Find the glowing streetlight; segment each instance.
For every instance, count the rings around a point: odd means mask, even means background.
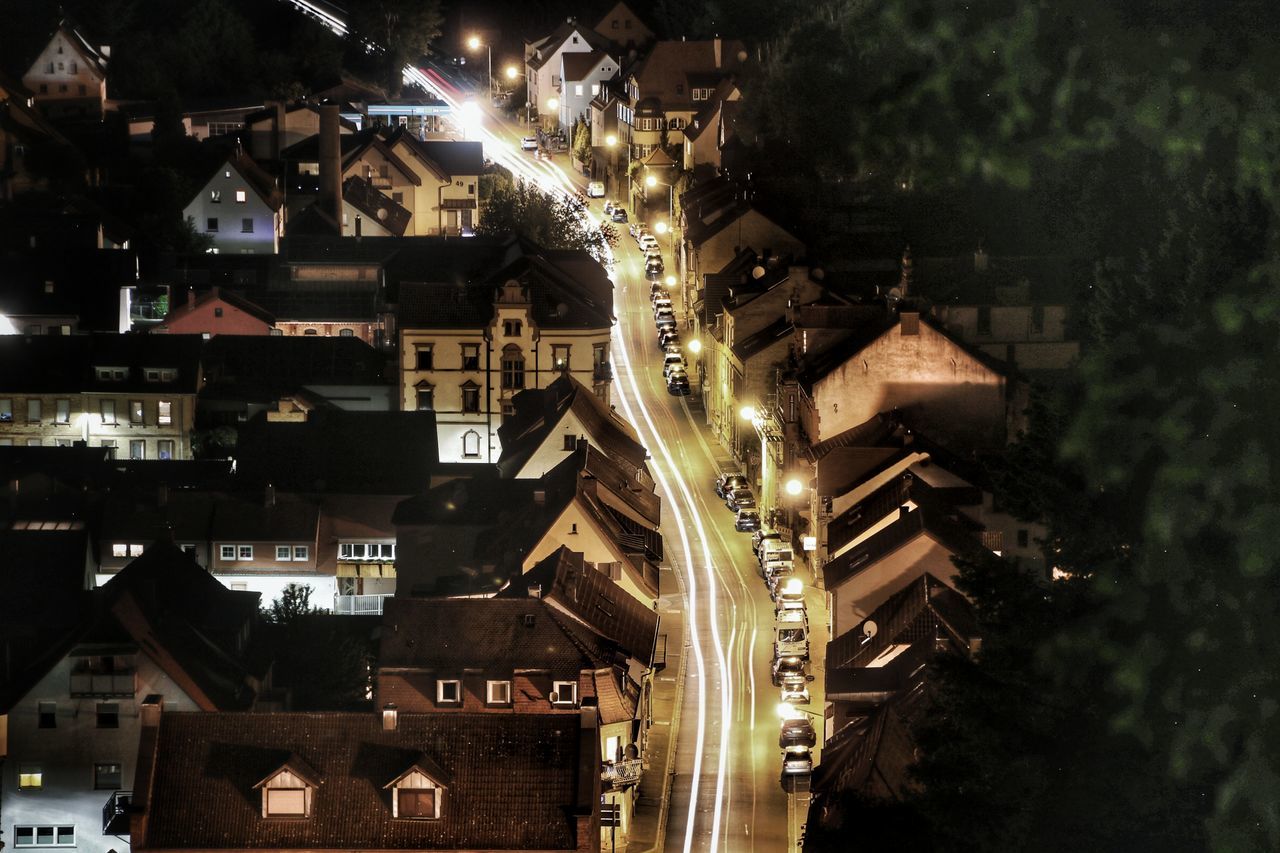
[[[677,281],[675,275],[668,275],[665,279],[665,283],[668,288],[673,288]]]
[[[789,721],[801,718],[802,714],[801,710],[796,708],[790,704],[785,702],[777,705],[776,712],[779,718],[784,721]]]
[[[519,73],[515,66],[508,66],[505,70],[505,74],[508,80],[514,81],[519,75]]]
[[[803,590],[803,582],[798,578],[791,578],[783,585],[783,593],[792,596],[801,594]]]
[[[742,418],[746,420],[754,420],[756,416],[756,410],[754,406],[750,405],[743,405],[740,410],[739,413]]]
[[[474,130],[479,128],[481,121],[481,111],[479,105],[472,101],[467,101],[459,106],[459,122],[463,130],[464,137],[468,129]]]
[[[702,345],[699,339],[695,338],[688,342],[688,348],[691,353],[696,354],[700,352],[702,348]]]
[[[493,94],[493,87],[492,64],[491,49],[489,44],[481,41],[478,35],[471,35],[466,43],[470,50],[478,50],[482,45],[485,47],[487,56],[487,75],[489,96],[492,98]]]
[[[554,97],[550,97],[546,102],[546,106],[549,111],[554,111],[558,109],[559,105],[559,100]]]
[[[794,497],[800,495],[803,489],[802,483],[797,479],[794,478],[787,481],[785,485],[785,490],[787,494]]]
[[[657,181],[656,177],[652,175],[648,175],[645,179],[646,186],[651,188],[656,186],[658,182]]]
[[[606,146],[611,147],[616,146],[618,142],[618,137],[614,134],[608,134],[605,139]]]
[[[668,223],[661,221],[659,221],[654,224],[654,229],[657,235],[662,235],[668,232],[669,228]]]

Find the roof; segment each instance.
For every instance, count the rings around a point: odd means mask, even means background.
[[[595,762],[595,756],[580,756],[581,740],[576,715],[402,714],[395,729],[385,731],[377,714],[217,714],[163,713],[160,722],[148,785],[134,797],[145,809],[146,849],[295,849],[448,850],[469,849],[578,850],[574,815],[580,762]],[[263,820],[261,800],[253,786],[296,754],[320,779],[309,818],[302,820]],[[440,820],[393,820],[387,784],[421,761],[423,754],[447,776]]]
[[[563,608],[567,613],[599,635],[613,641],[630,656],[648,666],[652,665],[659,620],[659,614],[621,588],[605,574],[584,561],[584,555],[562,546],[498,593],[499,598],[529,597],[531,589],[536,587],[543,600]]]
[[[532,456],[557,429],[567,414],[573,413],[593,440],[600,445],[609,456],[638,470],[644,467],[648,451],[640,443],[634,428],[615,413],[595,393],[566,372],[543,389],[528,389],[519,393],[513,399],[515,415],[499,427],[498,434],[503,451],[497,465],[505,478],[516,476]]]
[[[273,492],[267,495],[259,493],[219,499],[214,503],[210,529],[211,539],[215,542],[270,542],[275,543],[316,542],[320,510],[316,504],[289,496],[276,497]]]
[[[891,513],[907,503],[912,479],[911,475],[905,473],[895,477],[827,523],[828,552],[835,552],[864,533]]]
[[[97,393],[195,394],[199,388],[201,337],[197,335],[96,334],[73,336],[0,336],[0,393]],[[167,381],[147,381],[146,371],[150,368],[175,369],[174,379]],[[94,367],[112,367],[125,369],[125,379],[99,379]]]
[[[413,214],[361,177],[352,175],[345,180],[342,187],[342,199],[395,236],[402,236]]]
[[[438,459],[435,412],[351,412],[325,408],[312,411],[305,422],[271,422],[261,413],[241,429],[236,455],[240,477],[252,483],[273,483],[278,490],[305,493],[343,492],[358,494],[412,495],[426,488]]]
[[[598,49],[588,52],[577,52],[565,53],[561,55],[564,81],[573,82],[587,79],[597,67],[608,58],[616,67],[617,61],[607,51]]]
[[[219,286],[215,286],[195,298],[193,303],[184,302],[173,306],[166,316],[162,325],[167,324],[181,316],[194,312],[195,310],[211,303],[220,302],[235,308],[269,325],[274,325],[275,319],[273,315],[253,302],[233,291],[223,290]]]
[[[322,336],[217,335],[205,344],[203,354],[204,377],[207,385],[202,394],[208,395],[211,388],[231,386],[261,390],[269,396],[288,393],[306,385],[357,384],[383,384],[384,356],[358,337]]]
[[[732,348],[734,355],[741,361],[745,362],[753,356],[769,349],[779,342],[785,342],[793,336],[796,327],[785,317],[781,317],[762,329],[747,337],[736,342]]]
[[[339,144],[342,162],[342,167],[344,171],[360,159],[370,148],[374,149],[405,175],[407,180],[415,185],[421,185],[421,178],[391,148],[380,134],[380,128],[372,127],[364,130],[339,136]],[[319,160],[319,134],[314,134],[284,149],[281,153],[281,159],[291,161],[314,162]]]
[[[570,36],[576,33],[589,46],[597,50],[608,50],[608,40],[601,36],[590,27],[582,24],[571,18],[562,23],[549,35],[534,45],[534,52],[526,61],[529,67],[536,70],[544,66],[556,53]]]
[[[106,77],[107,57],[89,43],[68,18],[60,21],[56,30],[49,40],[51,43],[54,35],[61,33],[98,77]]]
[[[691,109],[693,105],[691,88],[695,86],[710,88],[722,77],[740,70],[743,66],[738,56],[745,53],[745,46],[741,41],[729,39],[716,39],[697,41],[657,41],[647,55],[632,72],[637,84],[641,98],[658,97],[665,109]]]
[[[414,140],[415,151],[421,151],[427,160],[438,165],[447,176],[478,176],[484,172],[483,144],[477,141],[434,140],[422,141]]]
[[[264,170],[247,154],[242,149],[238,149],[213,170],[202,186],[206,185],[228,166],[236,170],[267,205],[277,211],[284,203],[284,194],[278,186],[275,178]],[[203,192],[203,187],[197,197]]]

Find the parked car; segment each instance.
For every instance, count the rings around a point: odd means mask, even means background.
[[[783,679],[790,677],[797,677],[804,681],[808,676],[806,662],[797,657],[784,657],[782,658],[774,658],[771,668],[771,678],[773,686],[780,687]]]
[[[803,582],[797,577],[787,577],[780,583],[775,586],[775,610],[778,614],[783,611],[805,611],[804,592]]]
[[[685,372],[679,372],[671,374],[668,378],[667,383],[668,393],[674,396],[687,396],[691,394],[691,389],[688,377]]]
[[[665,295],[660,295],[653,300],[653,306],[655,314],[665,311],[673,311],[673,303],[669,296]]]
[[[630,222],[628,231],[631,236],[638,239],[642,233],[647,233],[647,223],[640,221]]]
[[[617,204],[614,200],[610,199],[604,202],[603,207],[603,212],[607,215],[611,215]]]
[[[804,660],[808,659],[809,651],[807,613],[803,610],[784,610],[776,612],[774,651],[775,658],[786,657],[798,657]]]
[[[526,136],[521,139],[521,148],[526,151],[535,150],[538,148],[538,141],[536,136]]]
[[[807,678],[798,678],[789,676],[782,679],[780,687],[782,702],[795,705],[810,703],[811,699],[807,684]]]
[[[798,752],[812,749],[816,744],[816,732],[808,718],[797,711],[793,711],[798,717],[783,720],[779,736],[779,747],[785,750]]]
[[[669,298],[669,292],[665,286],[661,281],[656,280],[651,282],[651,286],[650,293],[651,301],[660,298]]]
[[[674,316],[669,312],[658,315],[655,321],[656,328],[659,330],[666,329],[674,330],[678,327]]]
[[[647,252],[655,252],[659,251],[657,240],[653,235],[647,232],[643,232],[638,239],[640,249]]]
[[[736,472],[723,472],[717,476],[714,486],[716,496],[724,500],[729,493],[737,489],[744,488],[748,486],[746,478],[743,474]]]
[[[749,487],[744,486],[727,493],[724,500],[727,508],[734,510],[745,508],[754,509],[756,506],[754,495]]]
[[[612,221],[616,223],[624,223],[628,221],[627,211],[621,207],[615,207],[610,214]]]
[[[760,517],[758,512],[754,509],[739,509],[735,522],[735,530],[739,532],[750,532],[758,529],[760,525]]]
[[[605,194],[605,187],[603,182],[597,181],[592,181],[588,183],[586,194],[590,198],[602,198]]]
[[[751,541],[752,550],[757,557],[758,561],[762,561],[762,549],[764,540],[780,540],[782,535],[768,525],[764,525],[760,530],[753,534]]]
[[[659,330],[658,342],[659,348],[664,350],[668,345],[681,343],[681,339],[678,331],[671,329]]]
[[[782,573],[790,574],[794,561],[793,552],[789,543],[777,539],[778,545],[774,545],[775,540],[765,540],[768,544],[760,550],[761,568],[767,578]]]
[[[781,777],[783,785],[794,784],[795,780],[809,777],[812,773],[813,767],[812,756],[808,748],[801,750],[788,750],[784,752]]]
[[[668,378],[673,371],[686,372],[686,366],[682,354],[668,354],[664,356],[663,374],[664,378]]]

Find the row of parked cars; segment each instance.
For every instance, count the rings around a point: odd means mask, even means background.
[[[664,266],[656,239],[644,228],[643,223],[635,223],[630,232],[636,237],[638,245],[646,256],[646,272],[651,284],[650,293],[658,339],[658,345],[663,354],[663,377],[669,393],[674,396],[686,396],[692,393],[673,305],[670,293],[660,279]]]
[[[778,745],[783,753],[781,780],[784,787],[790,789],[796,779],[807,777],[812,771],[811,749],[817,744],[816,733],[807,713],[798,707],[810,703],[809,683],[815,679],[808,671],[810,657],[809,628],[803,583],[795,574],[792,544],[777,531],[761,525],[754,496],[744,475],[736,472],[725,472],[716,477],[715,492],[737,515],[735,526],[738,530],[752,530],[751,547],[775,607],[774,641],[771,668],[772,684],[780,689],[780,715],[782,719]]]

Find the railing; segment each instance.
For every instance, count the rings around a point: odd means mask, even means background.
[[[103,835],[124,836],[129,835],[129,815],[132,805],[132,791],[114,791],[104,805],[102,811]]]
[[[380,615],[383,611],[384,600],[393,596],[388,594],[380,594],[378,595],[335,595],[333,611],[334,615]]]
[[[612,364],[606,361],[596,364],[593,369],[593,378],[598,381],[610,381],[613,377]]]
[[[132,696],[136,693],[135,672],[106,674],[82,672],[73,672],[70,676],[70,696],[75,697],[127,697]]]
[[[602,764],[601,776],[602,782],[616,789],[635,784],[639,782],[643,773],[643,759],[636,758],[610,763]]]

